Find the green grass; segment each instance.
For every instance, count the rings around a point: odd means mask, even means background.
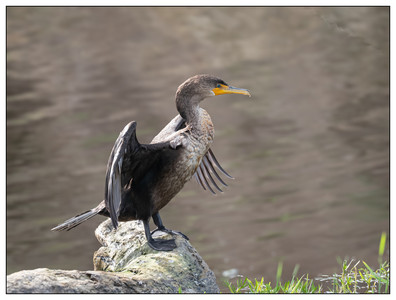
[[[382,263],[378,269],[374,271],[367,263],[359,261],[355,262],[353,259],[348,262],[347,260],[342,261],[341,274],[334,274],[331,276],[324,275],[316,279],[322,282],[331,283],[331,287],[328,292],[333,293],[389,293],[389,263],[386,262]]]
[[[309,279],[307,274],[297,278],[298,264],[294,269],[291,281],[281,282],[281,276],[283,267],[283,263],[279,262],[277,270],[276,282],[274,285],[270,282],[266,283],[264,282],[264,278],[263,276],[259,282],[256,278],[253,282],[247,278],[237,280],[236,285],[233,284],[228,281],[225,282],[227,286],[231,293],[321,293],[321,286],[315,285],[313,279]]]
[[[375,270],[363,261],[347,260],[338,259],[341,269],[340,274],[326,275],[310,280],[307,274],[300,277],[297,276],[299,266],[297,265],[294,269],[291,280],[282,283],[281,278],[283,266],[282,261],[278,265],[275,285],[270,282],[266,283],[263,276],[260,280],[255,279],[252,281],[246,277],[237,279],[236,284],[226,281],[225,283],[231,293],[389,293],[389,263],[383,260],[386,242],[386,233],[382,233],[379,246],[378,256],[379,268]],[[322,287],[325,284],[327,288]]]

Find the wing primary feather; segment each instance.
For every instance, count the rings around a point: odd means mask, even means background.
[[[206,189],[202,183],[201,183],[200,179],[197,174],[197,173],[198,172],[194,173],[194,176],[199,185],[205,190],[206,190]]]
[[[217,189],[218,191],[223,192],[216,183],[212,177],[210,173],[208,168],[205,163],[201,163],[203,171],[204,171],[204,175],[208,178]]]
[[[110,180],[109,184],[110,186],[108,191],[109,191],[108,197],[110,206],[110,215],[112,222],[114,228],[116,229],[118,225],[118,212],[119,214],[118,207],[118,203],[121,196],[121,188],[120,183],[121,181],[119,177],[120,176],[119,167],[114,164],[112,167],[112,171]]]
[[[222,179],[218,174],[215,169],[211,162],[210,161],[206,156],[206,154],[203,158],[204,163],[216,177],[224,186],[228,186]]]
[[[207,188],[213,192],[211,188],[208,184],[204,176],[200,167],[201,166],[198,166],[197,171],[197,173],[200,179],[203,184],[203,186],[207,187]]]
[[[203,175],[200,170],[198,166],[196,173],[199,180],[201,184],[201,185],[204,189],[205,191],[206,189],[205,184],[203,179],[202,177]]]
[[[231,179],[235,179],[225,171],[218,162],[211,149],[209,147],[208,154],[209,152],[209,156],[208,156],[211,161],[222,171],[225,175]]]
[[[199,168],[199,174],[203,176],[202,177],[206,185],[210,191],[214,194],[216,194],[215,192],[210,185],[207,180],[204,174],[202,167],[202,165],[199,165],[198,170]]]
[[[203,175],[201,170],[199,166],[198,165],[197,172],[196,170],[199,179],[204,189],[206,190],[206,186],[207,187],[203,178]]]

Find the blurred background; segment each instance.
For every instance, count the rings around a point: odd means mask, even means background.
[[[166,227],[185,233],[216,275],[222,291],[225,270],[236,269],[238,274],[274,282],[278,261],[283,261],[283,275],[289,279],[296,264],[300,265],[299,274],[309,273],[310,278],[339,271],[336,257],[361,259],[376,267],[380,234],[389,231],[389,7],[256,7],[252,8],[200,7],[189,8],[153,7],[7,7],[7,273],[39,267],[92,270],[92,254],[99,246],[93,231],[104,218],[99,216],[71,231],[58,233],[49,230],[66,219],[95,206],[103,199],[105,173],[108,156],[120,131],[131,119],[138,122],[138,139],[147,144],[177,113],[173,99],[177,88],[188,77],[202,73],[217,75],[231,85],[251,90],[252,98],[230,95],[208,99],[201,104],[211,115],[216,131],[213,149],[225,169],[235,177],[224,193],[214,196],[202,190],[195,181],[191,181],[161,213]]]

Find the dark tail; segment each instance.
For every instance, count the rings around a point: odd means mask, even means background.
[[[67,230],[67,231],[79,225],[89,219],[95,216],[99,213],[104,209],[105,209],[105,204],[103,200],[98,206],[90,210],[71,218],[51,229],[53,231],[60,231]]]

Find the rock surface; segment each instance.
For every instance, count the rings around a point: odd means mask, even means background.
[[[7,293],[179,293],[220,293],[217,285],[215,276],[194,248],[182,237],[178,235],[173,236],[176,240],[177,248],[169,252],[161,252],[151,249],[148,245],[144,236],[143,225],[140,221],[136,221],[121,223],[117,230],[113,230],[109,219],[98,226],[95,233],[102,246],[94,254],[94,271],[77,271],[55,270],[42,268],[17,272],[7,276]],[[170,239],[171,235],[156,231],[155,238]]]

